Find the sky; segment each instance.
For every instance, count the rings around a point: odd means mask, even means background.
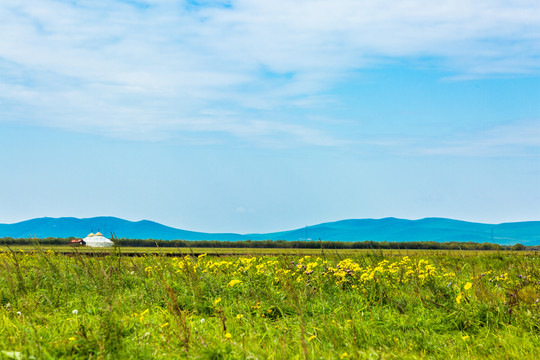
[[[72,0],[3,0],[0,4],[0,223],[12,223],[36,217],[72,217],[115,216],[134,221],[145,219],[192,231],[245,233],[279,231],[340,219],[394,217],[412,219],[440,217],[487,223],[540,220],[540,3],[536,0],[400,0],[192,1]]]

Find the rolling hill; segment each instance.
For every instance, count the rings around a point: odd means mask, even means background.
[[[152,239],[171,240],[175,239],[194,240],[218,240],[223,241],[246,240],[290,240],[361,241],[393,241],[397,242],[426,241],[447,242],[454,241],[491,242],[506,245],[520,243],[526,245],[540,245],[540,221],[493,224],[475,223],[442,218],[428,218],[417,220],[410,220],[393,218],[373,219],[355,219],[330,222],[287,231],[257,234],[211,233],[196,232],[179,229],[146,220],[134,222],[112,217],[98,217],[82,219],[69,217],[57,218],[45,218],[33,219],[12,224],[0,224],[0,237],[24,238],[31,237],[41,238],[52,237],[85,237],[88,233],[99,231],[109,237],[112,233],[121,238]]]
[[[224,241],[237,240],[242,235],[221,233],[222,234],[213,234],[189,231],[169,227],[152,221],[144,220],[135,222],[113,217],[97,217],[80,219],[71,217],[53,218],[46,217],[33,219],[12,224],[0,224],[0,237],[26,238],[29,237],[44,238],[49,237],[84,237],[90,233],[99,231],[106,236],[110,236],[113,232],[117,237],[143,239],[155,239],[170,240],[174,239],[197,240],[220,240]]]

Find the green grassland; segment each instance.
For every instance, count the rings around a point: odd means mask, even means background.
[[[136,249],[34,248],[0,250],[0,358],[13,359],[303,359],[540,359],[540,257],[530,252],[486,252],[397,250],[375,251],[354,250],[274,249],[275,254],[263,249],[197,249],[190,256],[191,249]],[[126,256],[137,252],[139,256]]]

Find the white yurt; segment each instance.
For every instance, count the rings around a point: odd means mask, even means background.
[[[110,247],[114,245],[114,243],[109,239],[105,238],[99,231],[95,234],[91,233],[86,237],[82,240],[85,242],[86,246],[93,247]]]

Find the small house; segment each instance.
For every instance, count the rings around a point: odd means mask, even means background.
[[[82,239],[73,239],[70,241],[70,245],[79,246],[84,246],[85,244],[84,240]]]

